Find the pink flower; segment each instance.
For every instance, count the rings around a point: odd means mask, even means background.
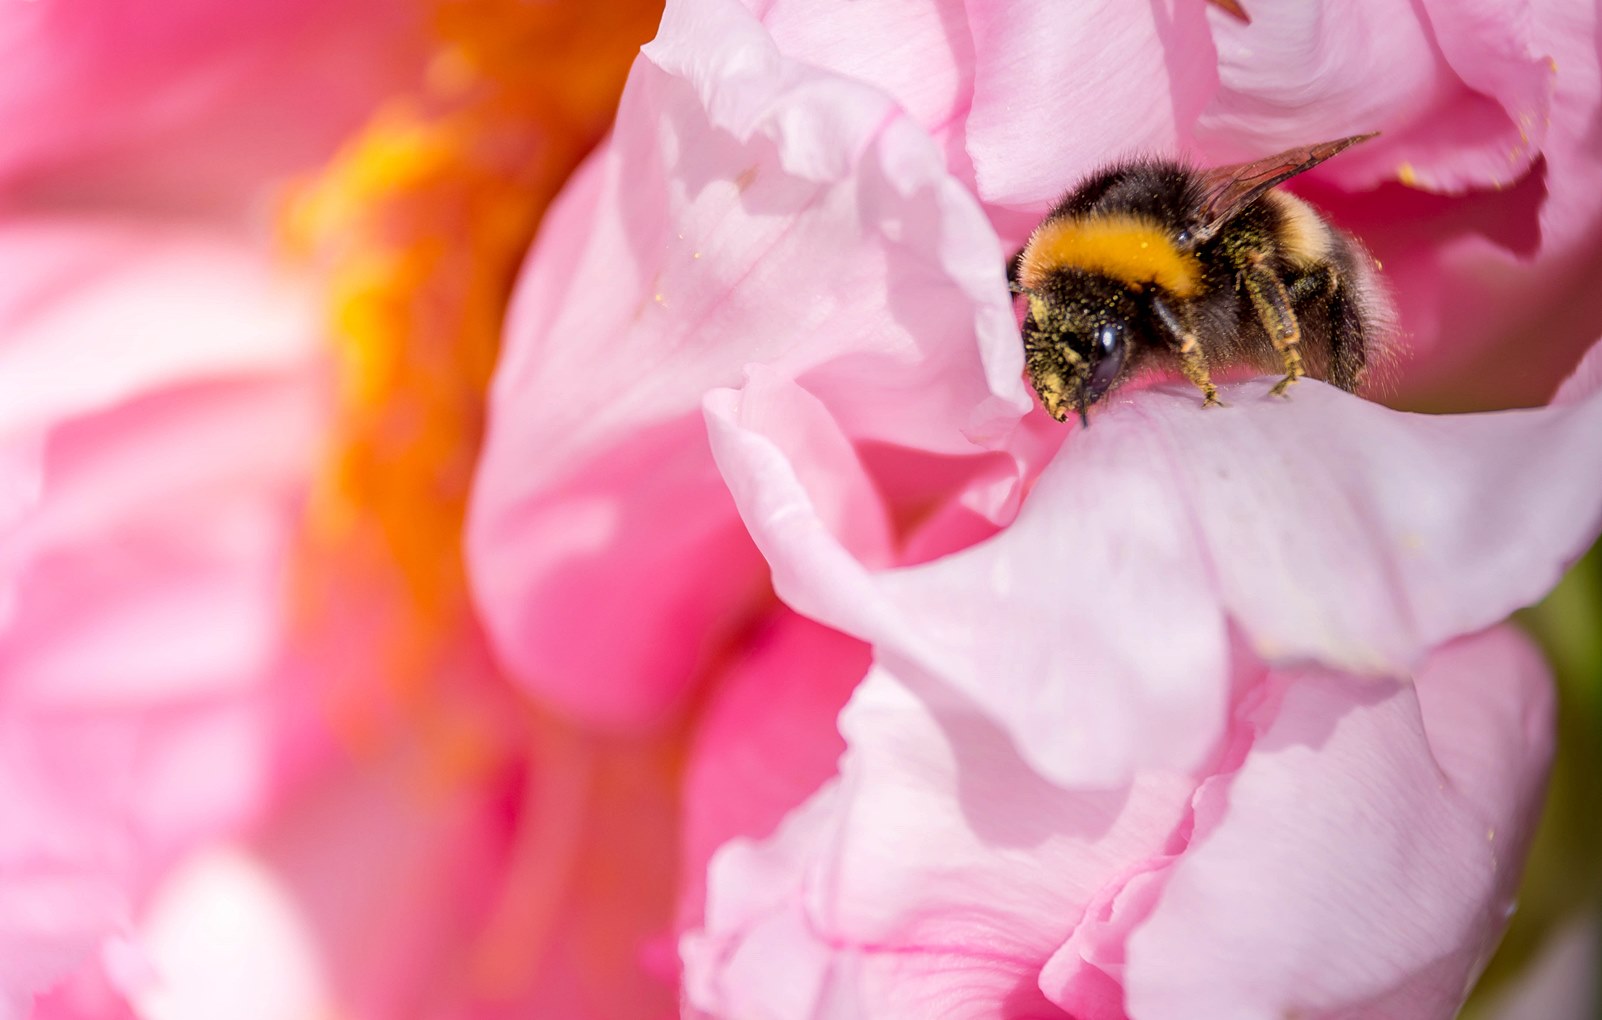
[[[979,5],[767,5],[758,16],[732,0],[683,0],[636,64],[610,141],[576,177],[537,240],[511,313],[468,530],[474,592],[500,659],[528,694],[594,726],[633,734],[667,731],[700,705],[684,806],[684,984],[692,1008],[724,1016],[1184,1016],[1187,1000],[1250,1016],[1373,1008],[1430,1016],[1456,1007],[1502,927],[1550,749],[1548,680],[1536,656],[1499,621],[1544,593],[1602,527],[1595,384],[1576,381],[1562,403],[1522,415],[1434,418],[1403,415],[1311,383],[1280,405],[1249,380],[1204,415],[1193,394],[1162,387],[1116,402],[1082,435],[1033,414],[1001,265],[1050,201],[1092,166],[1130,149],[1185,149],[1222,159],[1378,127],[1386,133],[1362,159],[1323,169],[1303,185],[1340,211],[1393,201],[1376,183],[1407,160],[1409,179],[1453,192],[1507,182],[1540,151],[1553,178],[1547,207],[1505,207],[1497,196],[1440,197],[1373,239],[1395,277],[1418,352],[1440,346],[1426,309],[1479,283],[1447,254],[1462,231],[1491,265],[1507,258],[1477,235],[1497,215],[1526,228],[1548,213],[1574,228],[1530,249],[1532,275],[1575,263],[1597,241],[1595,196],[1551,168],[1583,148],[1602,88],[1585,63],[1558,93],[1547,61],[1567,7],[1497,21],[1489,12],[1377,5],[1331,31],[1267,18],[1278,78],[1246,78],[1233,23],[1191,4],[1130,13],[1034,4],[999,17]],[[1413,76],[1365,91],[1368,24],[1408,22],[1391,60]],[[850,691],[839,778],[811,797],[842,744],[828,720]],[[1529,147],[1493,182],[1522,128]],[[1217,933],[1208,956],[1186,931]]]
[[[828,440],[764,432],[774,394],[754,385],[708,399],[714,449],[787,603],[874,643],[877,666],[841,718],[849,749],[837,785],[807,802],[766,845],[735,844],[714,861],[706,929],[685,942],[690,999],[712,1015],[1030,1015],[1046,1001],[1077,1017],[1324,1014],[1371,1007],[1396,1016],[1451,1015],[1505,920],[1550,750],[1550,694],[1540,661],[1508,631],[1468,636],[1539,593],[1601,527],[1599,346],[1553,408],[1523,414],[1417,419],[1311,386],[1289,405],[1237,395],[1225,425],[1206,417],[1188,392],[1147,391],[1061,447],[1012,524],[993,539],[928,564],[873,572],[855,563],[798,476],[796,455]],[[792,984],[764,978],[787,960]]]
[[[367,115],[374,101],[412,72],[417,14],[387,0],[363,0],[333,8],[307,0],[219,5],[208,0],[176,0],[155,17],[145,5],[123,0],[63,0],[16,6],[0,31],[0,121],[9,128],[0,146],[0,185],[53,198],[98,196],[128,207],[164,206],[231,216],[260,211],[261,184],[313,166]]]
[[[321,422],[307,301],[275,283],[259,255],[228,237],[191,230],[132,228],[103,219],[58,217],[8,221],[0,230],[0,260],[6,267],[0,317],[7,325],[0,361],[6,411],[0,430],[13,467],[0,563],[0,726],[6,733],[0,776],[7,819],[0,860],[9,949],[0,954],[0,1010],[22,1011],[30,997],[76,969],[109,936],[126,931],[137,900],[193,842],[237,825],[260,809],[272,786],[273,669],[288,620],[282,596],[286,560]],[[247,459],[239,451],[264,434],[275,441]]]
[[[0,43],[15,48],[0,116],[19,125],[0,157],[9,210],[0,220],[0,394],[0,938],[0,1017],[415,1015],[657,1016],[672,1007],[673,859],[649,868],[621,856],[669,831],[677,741],[644,741],[622,748],[563,726],[501,685],[460,592],[459,523],[501,288],[549,195],[602,129],[629,58],[626,26],[650,5],[440,5],[429,88],[401,92],[294,208],[290,233],[333,222],[338,238],[317,250],[340,275],[313,281],[275,249],[284,173],[311,170],[396,84],[392,62],[415,72],[411,13],[376,5],[186,5],[163,14],[60,2],[32,8]],[[656,937],[661,966],[620,976],[613,959]],[[570,29],[604,41],[529,64],[528,44],[574,46]],[[381,518],[372,501],[421,491],[406,517]],[[329,357],[328,312],[337,310],[347,364]],[[585,82],[554,96],[540,82],[579,68]]]
[[[546,221],[512,307],[470,522],[471,606],[457,548],[505,281],[552,190],[606,118],[609,58],[630,36],[579,5],[440,3],[418,48],[415,15],[386,5],[30,4],[0,30],[0,324],[0,1016],[663,1016],[684,1008],[712,1015],[1168,1015],[1450,1011],[1504,924],[1551,744],[1544,667],[1502,619],[1544,591],[1602,526],[1598,353],[1550,407],[1502,416],[1415,418],[1309,383],[1280,405],[1246,381],[1213,413],[1170,386],[1126,395],[1083,434],[1042,419],[1028,393],[1002,265],[1053,197],[1106,158],[1144,148],[1217,161],[1376,127],[1384,137],[1298,182],[1386,259],[1414,340],[1413,396],[1450,366],[1504,358],[1544,387],[1602,328],[1592,295],[1543,328],[1551,361],[1505,329],[1565,300],[1597,251],[1595,11],[1578,4],[1373,4],[1259,10],[1249,28],[1202,4],[815,4],[677,0],[635,68],[612,134]],[[326,157],[383,95],[397,93],[299,210],[335,235],[320,240],[344,359],[330,365],[315,298],[273,262],[265,232],[275,182]]]
[[[736,382],[746,362],[782,363],[787,374],[820,373],[830,352],[862,348],[838,373],[895,365],[957,330],[981,337],[983,371],[966,373],[966,386],[988,380],[998,394],[980,416],[1021,412],[1027,397],[1010,383],[1017,354],[994,273],[1052,199],[1090,169],[1122,151],[1188,149],[1219,159],[1374,127],[1387,133],[1310,176],[1320,199],[1397,224],[1395,245],[1382,230],[1366,234],[1396,282],[1411,346],[1420,356],[1443,346],[1427,307],[1465,308],[1485,292],[1490,243],[1480,236],[1480,214],[1533,223],[1490,208],[1501,196],[1430,199],[1432,215],[1397,218],[1393,192],[1361,193],[1405,160],[1412,179],[1454,189],[1492,183],[1488,169],[1525,131],[1550,161],[1587,152],[1583,135],[1602,94],[1597,68],[1577,59],[1556,93],[1545,50],[1571,44],[1582,5],[1545,4],[1504,25],[1450,7],[1421,25],[1413,7],[1374,5],[1373,19],[1399,19],[1416,48],[1394,56],[1413,76],[1388,92],[1355,84],[1369,79],[1366,19],[1268,13],[1263,29],[1185,4],[1163,23],[1037,4],[995,19],[982,7],[902,5],[850,9],[848,22],[782,3],[765,10],[761,44],[719,66],[698,66],[706,27],[744,20],[739,4],[676,4],[625,98],[615,139],[575,182],[543,232],[513,311],[471,531],[481,605],[503,660],[530,689],[591,719],[634,723],[669,712],[762,578],[699,442],[698,401],[708,387]],[[850,427],[853,438],[950,454],[963,451],[964,436],[1005,428],[901,397],[924,382],[906,371]],[[1540,207],[1556,224],[1528,271],[1504,264],[1506,280],[1555,280],[1601,236],[1602,204],[1580,166],[1550,185],[1564,191]],[[1214,49],[1268,31],[1282,79],[1231,81],[1246,73]],[[1495,347],[1516,377],[1553,349],[1565,370],[1584,347],[1555,337],[1535,354],[1528,343]],[[1468,86],[1449,58],[1481,68],[1475,45],[1496,52],[1495,102]],[[1461,272],[1442,270],[1455,236],[1484,258]],[[698,96],[658,96],[661,74],[694,84]],[[1548,305],[1510,299],[1497,307],[1525,318]],[[1453,352],[1491,342],[1453,329]],[[1602,326],[1579,313],[1587,344]],[[1547,393],[1563,369],[1537,371]],[[606,297],[587,297],[586,282],[603,280]],[[876,250],[869,259],[842,257],[865,243]],[[1348,32],[1324,42],[1326,19]],[[1430,360],[1411,362],[1422,380]]]
[[[41,994],[40,1015],[107,1015],[146,970],[131,942],[137,911],[172,865],[199,843],[239,829],[265,809],[278,787],[289,605],[285,595],[305,490],[327,423],[316,306],[305,286],[274,269],[269,238],[242,225],[259,213],[269,178],[319,157],[372,99],[373,76],[344,78],[331,90],[325,57],[353,35],[353,23],[309,9],[185,6],[156,13],[126,5],[47,3],[17,8],[3,30],[0,178],[8,196],[0,233],[0,725],[0,1016],[23,1016]],[[316,115],[272,120],[266,86],[295,65],[325,97]],[[250,149],[215,126],[249,121],[258,133]],[[173,158],[187,148],[206,160]]]
[[[1327,1015],[1450,1016],[1491,948],[1507,911],[1547,754],[1551,696],[1540,661],[1517,635],[1500,629],[1443,649],[1406,683],[1362,679],[1316,670],[1274,672],[1246,666],[1222,753],[1194,774],[1151,769],[1116,790],[1070,789],[1051,783],[1021,758],[1008,736],[969,702],[921,696],[883,668],[870,674],[841,718],[849,747],[839,776],[761,845],[737,840],[714,858],[707,928],[685,939],[687,995],[712,1016],[1146,1017]]]

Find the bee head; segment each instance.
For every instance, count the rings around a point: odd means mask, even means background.
[[[1038,288],[1020,289],[1028,299],[1029,311],[1023,326],[1027,363],[1032,382],[1048,412],[1059,421],[1065,421],[1069,413],[1077,413],[1084,424],[1087,410],[1119,382],[1130,366],[1135,337],[1133,323],[1138,312],[1136,298],[1127,285],[1096,274],[1074,271],[1052,273]]]

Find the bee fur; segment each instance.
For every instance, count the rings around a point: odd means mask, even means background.
[[[1079,415],[1138,373],[1159,367],[1176,368],[1201,390],[1206,405],[1219,402],[1210,374],[1216,368],[1242,366],[1284,374],[1272,391],[1280,395],[1305,374],[1353,392],[1361,387],[1376,352],[1393,332],[1390,304],[1372,259],[1355,238],[1335,227],[1307,202],[1274,186],[1366,138],[1361,136],[1298,149],[1240,166],[1201,170],[1167,159],[1127,161],[1090,177],[1053,207],[1009,266],[1009,284],[1029,300],[1023,330],[1028,373],[1047,411],[1060,421]]]

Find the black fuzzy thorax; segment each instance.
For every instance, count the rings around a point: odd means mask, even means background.
[[[1172,161],[1152,159],[1135,161],[1110,167],[1097,173],[1064,197],[1048,212],[1047,220],[1064,216],[1085,218],[1110,214],[1139,214],[1166,223],[1187,227],[1198,225],[1204,196],[1200,181],[1194,170]]]

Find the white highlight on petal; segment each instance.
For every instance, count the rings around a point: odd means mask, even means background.
[[[243,847],[219,846],[199,852],[175,870],[156,896],[142,928],[141,940],[155,974],[147,989],[135,990],[134,1004],[140,1017],[150,1020],[309,1020],[333,1013],[314,938],[300,909],[277,878]]]

